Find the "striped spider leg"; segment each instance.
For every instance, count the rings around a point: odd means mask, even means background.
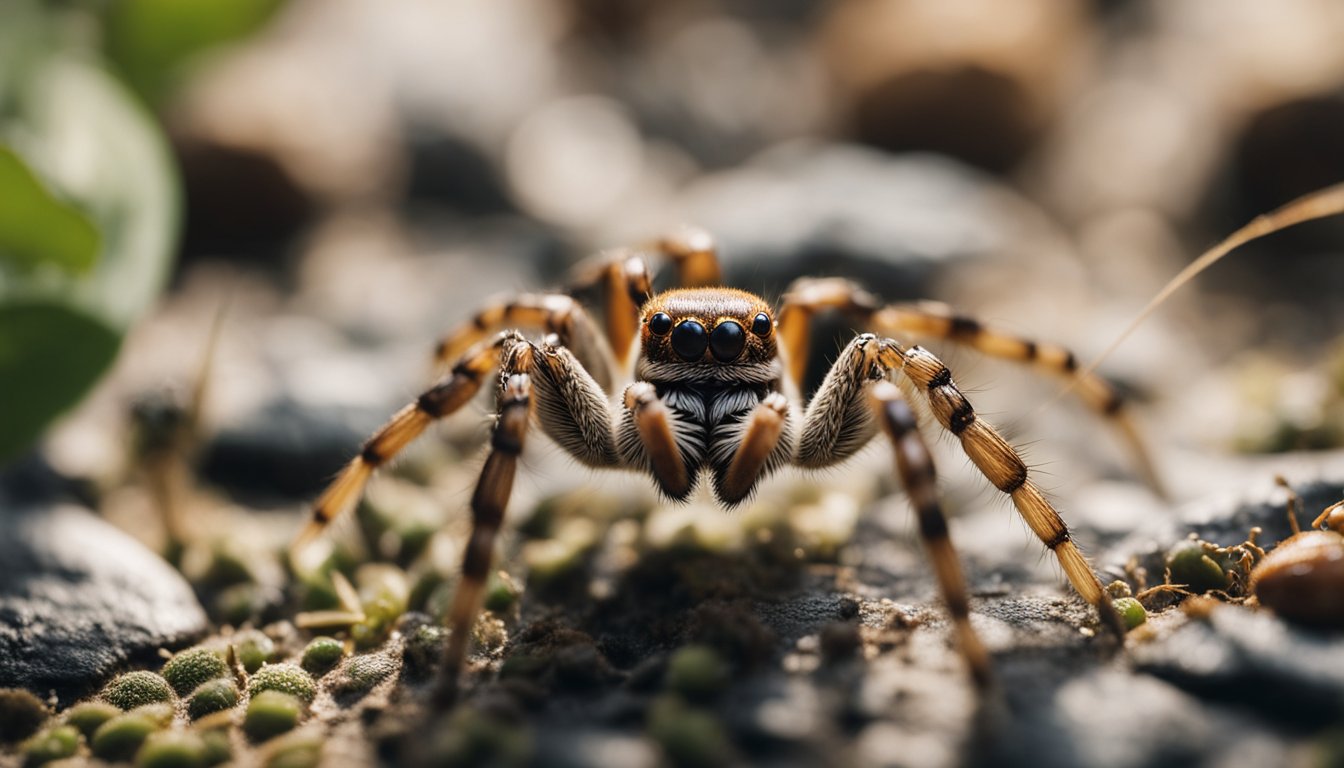
[[[1145,483],[1160,496],[1166,496],[1161,479],[1138,428],[1130,418],[1122,395],[1104,379],[1089,371],[1080,371],[1078,359],[1069,349],[1056,344],[1026,339],[984,324],[971,317],[955,313],[948,306],[935,302],[902,303],[884,306],[876,297],[849,281],[835,278],[805,278],[795,281],[785,294],[779,328],[790,359],[790,375],[799,383],[806,367],[809,343],[809,322],[819,311],[838,310],[857,327],[894,337],[913,335],[947,340],[970,347],[982,354],[1032,366],[1035,370],[1073,382],[1072,392],[1117,430],[1130,452]]]
[[[895,449],[895,467],[916,509],[919,527],[973,681],[982,689],[990,683],[989,658],[969,622],[965,585],[934,490],[933,464],[910,409],[889,379],[903,375],[927,398],[938,421],[958,438],[975,465],[1013,501],[1034,532],[1057,555],[1074,587],[1097,608],[1107,627],[1122,634],[1120,621],[1094,573],[1072,542],[1066,525],[1028,478],[1026,466],[999,434],[978,418],[944,366],[928,352],[865,333],[849,342],[805,408],[789,371],[790,352],[805,356],[796,327],[826,302],[806,303],[791,295],[777,321],[770,305],[752,294],[728,288],[679,288],[649,297],[649,271],[637,255],[616,251],[600,260],[594,272],[605,284],[607,328],[604,335],[572,297],[537,293],[490,305],[440,345],[440,354],[463,349],[448,374],[378,431],[315,503],[312,521],[300,540],[315,533],[356,502],[371,474],[437,420],[457,410],[477,392],[488,373],[499,367],[498,408],[488,454],[471,500],[472,530],[463,556],[462,578],[449,613],[450,635],[435,697],[441,704],[453,700],[522,449],[533,425],[579,462],[594,468],[616,468],[645,472],[667,498],[683,502],[707,476],[710,492],[726,508],[748,499],[761,479],[786,464],[818,469],[844,461],[883,432]],[[692,230],[681,238],[662,241],[656,252],[672,259],[684,283],[718,278],[711,240]],[[611,386],[621,369],[616,354],[627,334],[636,355],[632,382],[620,391]],[[542,342],[529,341],[516,329],[485,338],[493,329],[514,324],[548,331]]]
[[[906,378],[927,401],[938,423],[957,438],[974,465],[997,489],[1009,496],[1029,528],[1056,556],[1073,588],[1097,610],[1103,625],[1119,639],[1125,635],[1123,624],[1101,582],[1073,541],[1067,524],[1030,478],[1029,470],[1019,455],[993,427],[977,416],[974,408],[952,379],[951,371],[933,354],[918,346],[907,349],[886,338],[887,351],[881,356],[883,364]],[[797,363],[795,355],[806,357],[807,323],[819,309],[834,308],[868,318],[876,326],[895,324],[898,313],[927,318],[926,328],[936,332],[940,315],[902,306],[882,308],[872,297],[844,280],[799,281],[784,299],[779,328],[784,355],[796,377],[806,366]],[[989,354],[1031,360],[1033,356],[1009,354],[1014,349],[1032,349],[1042,360],[1071,361],[1074,357],[1059,347],[1019,340],[996,331],[970,332],[974,320],[963,319],[955,323],[969,330],[957,337]],[[1112,393],[1101,379],[1092,376],[1080,392]],[[1118,405],[1102,411],[1114,416],[1120,412]],[[1110,394],[1105,402],[1120,403],[1118,395]]]

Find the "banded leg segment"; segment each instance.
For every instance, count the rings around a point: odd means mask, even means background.
[[[501,526],[514,483],[518,460],[523,448],[532,413],[531,382],[528,373],[532,366],[532,350],[530,346],[519,346],[512,360],[506,361],[505,380],[499,399],[498,417],[492,433],[490,452],[483,467],[471,500],[472,528],[463,556],[461,578],[455,593],[448,619],[450,632],[440,670],[434,698],[441,704],[451,704],[456,695],[458,677],[470,642],[472,630],[480,611],[493,557],[494,544]]]
[[[1075,390],[1084,404],[1115,427],[1131,453],[1145,482],[1158,493],[1164,495],[1163,486],[1141,434],[1125,409],[1123,396],[1104,379],[1093,373],[1080,374],[1077,359],[1067,348],[1055,344],[1030,340],[986,325],[973,318],[955,313],[945,305],[934,302],[883,306],[878,299],[849,281],[836,278],[798,280],[786,293],[780,315],[779,332],[786,351],[791,375],[799,387],[807,363],[811,319],[822,310],[840,311],[859,328],[886,336],[901,337],[912,334],[947,340],[967,346],[985,355],[1029,365],[1042,372],[1067,379],[1079,376]]]
[[[557,336],[564,345],[570,349],[603,388],[609,388],[616,375],[611,348],[586,311],[571,297],[561,294],[521,294],[506,300],[496,300],[474,315],[471,320],[443,338],[436,346],[435,365],[443,365],[453,360],[465,350],[488,336],[505,328],[536,328]]]
[[[292,547],[300,548],[317,536],[332,521],[352,508],[362,495],[365,486],[375,470],[396,455],[426,430],[430,424],[457,411],[475,395],[484,379],[500,360],[501,352],[508,346],[525,342],[517,333],[502,333],[492,341],[479,343],[465,353],[446,376],[393,416],[391,420],[365,442],[361,451],[340,473],[314,503],[310,522],[296,538]]]
[[[971,404],[955,384],[950,371],[938,358],[918,346],[905,350],[894,347],[900,359],[898,369],[913,382],[926,397],[935,417],[944,428],[958,438],[964,451],[975,465],[998,490],[1010,496],[1019,513],[1043,544],[1055,554],[1072,586],[1086,600],[1096,608],[1103,624],[1120,639],[1125,635],[1124,624],[1096,574],[1074,543],[1066,523],[1029,478],[1028,468],[1017,453],[992,426],[978,418]]]
[[[678,284],[684,287],[715,286],[721,284],[721,271],[713,238],[706,231],[692,227],[685,227],[656,240],[644,248],[623,248],[599,254],[594,261],[578,267],[573,285],[577,288],[601,285],[607,338],[619,364],[624,366],[632,349],[639,325],[639,309],[653,293],[652,277],[643,253],[670,260],[676,270]]]
[[[990,661],[987,651],[969,621],[969,605],[964,577],[948,531],[947,521],[938,502],[935,470],[931,455],[919,432],[914,414],[896,385],[888,381],[879,381],[870,388],[870,404],[881,428],[893,444],[896,471],[916,513],[920,535],[932,565],[955,630],[957,646],[964,658],[975,686],[983,691],[991,685]]]

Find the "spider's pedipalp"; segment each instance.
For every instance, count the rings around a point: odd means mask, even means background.
[[[967,664],[976,687],[984,691],[992,684],[989,654],[969,621],[969,605],[964,577],[949,535],[946,518],[938,501],[935,470],[932,457],[919,431],[915,416],[898,387],[889,381],[879,381],[869,389],[869,398],[874,414],[892,444],[896,471],[915,511],[920,533],[957,635],[957,645]]]
[[[623,459],[626,464],[644,469],[653,476],[663,493],[676,500],[683,500],[689,496],[694,487],[701,449],[689,456],[682,446],[691,447],[685,435],[679,435],[677,417],[659,396],[654,386],[647,382],[637,382],[628,387],[624,396],[625,415],[619,429],[619,443]]]
[[[716,462],[714,469],[716,496],[726,504],[736,504],[750,496],[760,478],[787,462],[795,451],[789,404],[782,394],[775,392],[765,397],[744,421],[740,436],[730,444],[736,446],[724,469]]]
[[[1064,520],[1030,479],[1028,469],[1019,455],[989,424],[978,418],[971,404],[953,381],[950,370],[934,355],[919,346],[900,351],[901,364],[898,370],[910,379],[927,399],[935,417],[944,428],[958,438],[964,451],[974,464],[996,488],[1010,497],[1021,516],[1045,546],[1055,554],[1074,589],[1097,610],[1104,625],[1118,637],[1124,638],[1124,624],[1096,574],[1078,549]]]

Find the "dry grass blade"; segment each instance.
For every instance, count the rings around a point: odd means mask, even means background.
[[[1307,194],[1269,213],[1258,217],[1203,254],[1174,277],[1148,304],[1143,310],[1103,353],[1080,371],[1061,392],[1060,396],[1070,391],[1080,379],[1093,373],[1133,332],[1145,320],[1177,290],[1233,250],[1254,240],[1298,224],[1344,213],[1344,182]]]

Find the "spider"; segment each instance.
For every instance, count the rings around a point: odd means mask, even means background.
[[[1009,496],[1028,526],[1057,558],[1073,588],[1096,609],[1103,626],[1120,639],[1126,631],[1108,593],[1075,543],[1065,522],[1040,491],[1021,457],[973,408],[944,364],[924,347],[903,345],[889,336],[912,332],[948,340],[1078,380],[1075,391],[1087,404],[1120,426],[1143,456],[1117,392],[1091,372],[1079,371],[1074,355],[1062,347],[1014,337],[934,304],[884,305],[855,284],[834,277],[796,280],[777,309],[752,293],[722,286],[714,241],[705,231],[687,228],[644,249],[621,249],[600,254],[578,271],[573,287],[601,288],[605,329],[567,293],[525,294],[491,304],[439,343],[435,357],[449,372],[380,428],[317,500],[299,546],[356,503],[374,470],[389,461],[429,426],[467,403],[497,367],[498,407],[487,456],[471,500],[472,528],[463,556],[462,576],[448,616],[450,631],[437,687],[442,700],[451,702],[481,601],[521,452],[534,424],[584,466],[641,471],[672,501],[685,501],[704,478],[717,501],[730,508],[748,498],[761,480],[785,464],[816,470],[847,460],[882,432],[893,448],[894,470],[907,492],[972,684],[983,690],[992,684],[988,653],[969,622],[966,587],[936,492],[934,465],[907,395],[925,399],[938,423],[957,438],[972,462],[998,490]],[[810,400],[799,397],[813,317],[825,310],[840,311],[861,331],[843,349]],[[680,287],[654,294],[646,254],[672,261]],[[633,353],[633,380],[613,389]],[[541,329],[545,336],[531,340],[518,329]]]

